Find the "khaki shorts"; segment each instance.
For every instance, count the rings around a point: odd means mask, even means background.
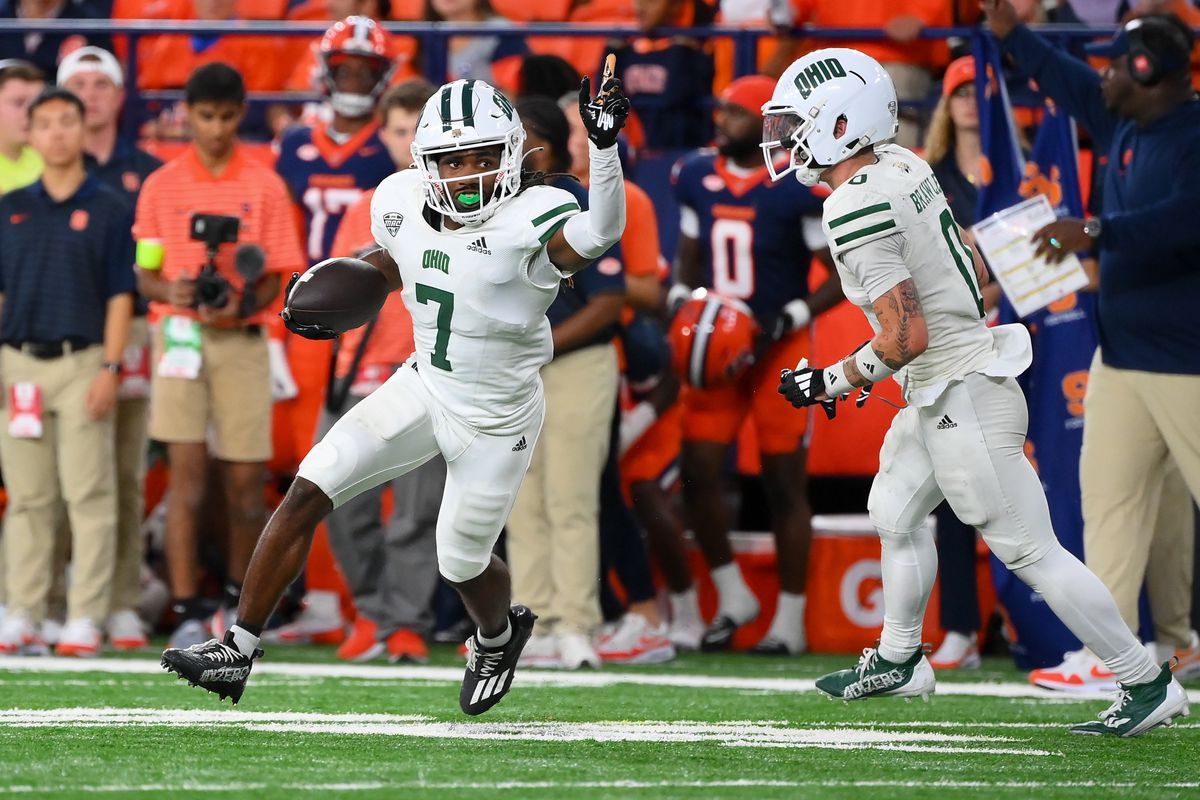
[[[160,377],[156,367],[164,351],[163,331],[160,323],[153,332],[151,399],[149,430],[151,438],[167,443],[203,443],[207,441],[210,424],[214,435],[214,452],[218,459],[237,462],[265,462],[271,458],[271,417],[272,403],[266,334],[260,330],[202,328],[202,364],[197,379]]]

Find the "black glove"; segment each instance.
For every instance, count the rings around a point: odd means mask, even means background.
[[[855,400],[855,404],[856,408],[862,408],[869,399],[873,390],[874,383],[868,383],[862,387],[859,395]]]
[[[338,338],[339,334],[328,327],[318,324],[303,324],[293,320],[288,305],[293,288],[300,278],[300,273],[294,272],[286,288],[284,307],[280,314],[288,330],[304,338],[312,340],[326,340]]]
[[[603,149],[613,146],[616,142],[619,131],[624,126],[631,108],[629,100],[622,91],[621,80],[610,77],[600,88],[600,92],[594,100],[590,94],[590,77],[584,76],[581,82],[579,93],[579,110],[589,138],[598,148]]]
[[[820,403],[828,419],[832,420],[836,415],[836,397],[823,400],[815,399],[826,392],[822,368],[813,369],[807,366],[807,360],[802,360],[796,370],[782,369],[781,380],[778,390],[795,408],[803,408]]]

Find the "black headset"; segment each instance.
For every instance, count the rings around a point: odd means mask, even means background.
[[[1128,69],[1133,80],[1143,86],[1150,87],[1158,84],[1166,77],[1186,67],[1189,61],[1192,47],[1190,31],[1170,16],[1135,18],[1125,26],[1124,30],[1129,40],[1128,55]],[[1145,34],[1154,29],[1165,32],[1175,46],[1164,52],[1156,52],[1146,43]]]

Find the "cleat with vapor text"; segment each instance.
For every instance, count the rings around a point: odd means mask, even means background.
[[[898,663],[889,661],[881,657],[876,648],[865,648],[855,667],[828,674],[816,680],[816,688],[831,697],[849,701],[884,696],[909,698],[920,697],[925,700],[935,692],[936,681],[933,670],[925,655],[925,648],[921,647],[906,661]]]
[[[1099,714],[1099,719],[1074,726],[1070,729],[1070,733],[1086,735],[1107,735],[1123,737],[1136,737],[1157,727],[1170,725],[1176,717],[1190,715],[1190,709],[1186,692],[1172,674],[1169,664],[1164,663],[1157,677],[1153,680],[1145,683],[1130,685],[1119,684],[1119,694],[1111,706]]]
[[[222,701],[228,696],[236,706],[244,692],[254,659],[260,658],[263,654],[262,649],[256,649],[252,658],[243,655],[233,644],[232,633],[228,633],[223,643],[215,639],[183,649],[171,648],[164,651],[160,663],[163,668],[176,674],[192,686],[198,686],[217,695]]]
[[[511,626],[511,638],[505,645],[494,648],[484,647],[478,640],[478,632],[472,634],[466,642],[467,654],[467,665],[460,693],[460,708],[466,714],[474,716],[483,713],[498,703],[510,689],[519,657],[532,632],[537,616],[525,605],[513,605],[508,613]]]

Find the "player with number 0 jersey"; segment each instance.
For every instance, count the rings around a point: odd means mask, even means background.
[[[1030,367],[1032,352],[1029,332],[1020,324],[987,327],[980,288],[988,274],[963,241],[932,168],[911,151],[890,143],[898,128],[896,95],[890,77],[876,61],[856,50],[836,48],[812,52],[785,70],[765,111],[762,151],[775,180],[792,173],[807,186],[822,181],[834,188],[824,208],[823,222],[847,298],[862,309],[876,335],[867,343],[831,366],[810,367],[805,361],[782,373],[779,389],[797,408],[823,404],[832,417],[840,397],[887,377],[897,378],[908,405],[897,414],[885,438],[867,509],[880,537],[885,616],[879,646],[865,649],[856,666],[818,678],[819,691],[848,701],[880,696],[926,697],[934,691],[935,678],[922,644],[922,621],[937,569],[937,553],[926,517],[944,498],[962,522],[978,529],[994,555],[1041,596],[1060,619],[1120,679],[1119,697],[1098,719],[1072,727],[1073,734],[1136,736],[1188,713],[1188,698],[1167,664],[1157,665],[1125,624],[1108,589],[1055,538],[1043,488],[1024,451],[1028,419],[1026,401],[1015,377]]]

